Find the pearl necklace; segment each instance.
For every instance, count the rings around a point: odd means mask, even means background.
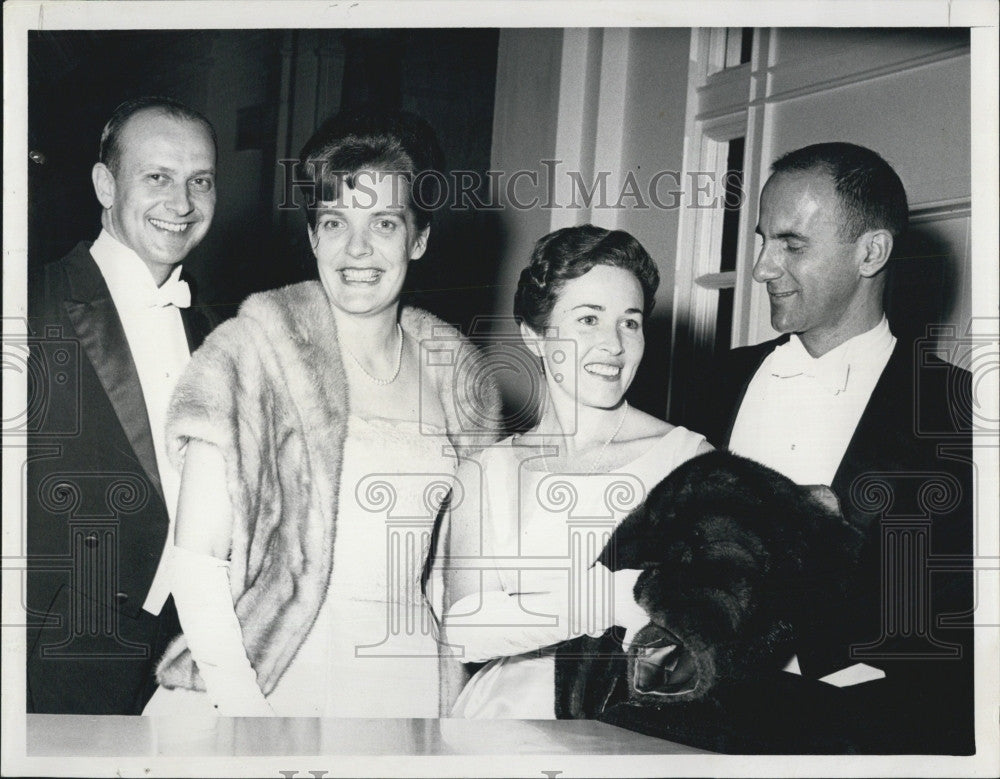
[[[394,382],[400,373],[403,348],[403,330],[398,322],[396,326],[399,339],[399,344],[396,361],[396,366],[391,378],[383,379],[374,376],[368,372],[362,364],[356,357],[348,346],[344,343],[344,347],[350,357],[370,381],[380,386],[385,386]]]
[[[598,453],[590,469],[586,474],[587,476],[592,475],[597,472],[598,467],[601,463],[606,450],[609,445],[616,437],[622,429],[628,410],[628,404],[625,400],[620,418],[614,430],[611,435],[604,443]],[[550,473],[545,454],[545,445],[541,446],[541,453],[542,465],[545,472]]]

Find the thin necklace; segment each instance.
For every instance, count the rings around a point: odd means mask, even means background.
[[[389,385],[395,381],[400,373],[403,348],[403,332],[399,323],[396,325],[399,341],[396,363],[396,366],[391,378],[383,379],[376,377],[369,373],[345,343],[344,346],[348,354],[361,371],[374,383],[381,386]]]
[[[586,475],[591,475],[598,471],[598,467],[602,461],[605,452],[610,443],[614,440],[621,430],[627,414],[628,408],[628,404],[626,400],[623,405],[623,409],[616,427],[609,438],[605,441],[593,463]],[[545,455],[545,447],[543,443],[541,450],[542,465],[545,472],[550,472]]]

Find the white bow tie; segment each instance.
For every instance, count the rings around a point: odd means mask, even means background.
[[[178,278],[169,278],[164,284],[155,291],[150,300],[149,307],[163,307],[172,305],[178,308],[188,308],[191,304],[191,292],[187,282]]]
[[[770,371],[773,376],[780,378],[790,378],[796,376],[806,376],[814,379],[833,394],[838,394],[845,391],[850,371],[850,364],[842,360],[825,360],[811,357],[799,341],[793,339],[775,349],[770,365]]]

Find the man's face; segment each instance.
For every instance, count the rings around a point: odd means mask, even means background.
[[[823,170],[777,173],[767,181],[761,196],[758,232],[764,241],[753,271],[753,279],[766,284],[770,302],[771,324],[778,332],[799,334],[808,350],[815,355],[822,354],[855,334],[868,295],[859,270],[866,253],[860,240],[845,241],[842,235],[839,201],[832,178]]]
[[[95,168],[95,186],[105,211],[102,224],[118,241],[135,251],[149,268],[155,279],[161,281],[204,237],[211,223],[215,205],[215,151],[208,129],[199,122],[176,118],[155,109],[147,109],[132,116],[122,130],[120,138],[121,153],[117,172],[113,173],[99,163]]]

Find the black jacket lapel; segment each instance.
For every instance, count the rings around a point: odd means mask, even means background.
[[[864,410],[835,475],[831,486],[840,499],[846,516],[857,525],[867,525],[873,517],[852,509],[850,499],[851,486],[856,477],[867,472],[891,470],[912,443],[911,439],[899,440],[889,431],[911,430],[914,422],[899,417],[913,413],[913,378],[905,375],[910,366],[902,345],[897,342]]]
[[[70,296],[63,305],[80,341],[102,384],[140,464],[163,501],[163,492],[158,472],[154,447],[143,394],[136,369],[121,322],[106,285],[90,254],[86,252],[75,256],[67,265]]]
[[[193,304],[188,308],[180,310],[189,348],[192,353],[197,349],[218,322],[217,318],[209,307]],[[193,299],[197,300],[197,293],[195,281],[186,273],[181,276],[191,287]]]
[[[726,373],[723,391],[731,393],[725,403],[720,405],[720,414],[728,414],[723,434],[720,440],[720,446],[728,448],[732,431],[750,383],[765,359],[774,349],[788,341],[791,336],[784,334],[776,339],[729,353],[729,369]]]

